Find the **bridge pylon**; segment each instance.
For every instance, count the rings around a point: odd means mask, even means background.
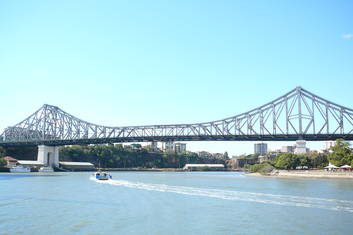
[[[57,146],[52,146],[40,145],[39,144],[38,149],[37,161],[44,165],[44,166],[59,167],[59,147]]]

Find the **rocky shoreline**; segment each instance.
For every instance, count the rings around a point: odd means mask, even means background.
[[[330,172],[323,170],[273,170],[273,171],[267,174],[253,173],[247,173],[243,175],[247,176],[268,177],[273,177],[292,178],[333,178],[338,179],[336,178],[347,179],[353,179],[353,172]]]

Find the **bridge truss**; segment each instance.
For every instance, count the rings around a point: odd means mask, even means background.
[[[120,127],[111,127],[93,124],[75,117],[55,106],[45,104],[37,111],[21,122],[14,126],[6,128],[0,137],[0,145],[6,146],[17,145],[36,145],[40,144],[53,145],[85,144],[153,141],[288,141],[301,139],[308,140],[333,140],[339,138],[353,141],[353,110],[334,103],[320,97],[300,87],[299,86],[286,94],[262,106],[247,112],[231,117],[215,121],[192,124],[164,125],[128,126]]]

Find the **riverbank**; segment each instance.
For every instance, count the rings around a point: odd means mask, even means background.
[[[140,171],[157,172],[180,172],[184,171],[183,169],[179,168],[101,168],[101,170],[106,171]],[[96,170],[98,170],[97,168]]]
[[[353,179],[353,172],[330,172],[323,170],[273,170],[272,172],[268,174],[252,173],[247,173],[243,175],[247,176],[268,177],[273,177],[292,178],[333,178],[338,179],[336,178],[349,179]]]
[[[137,171],[146,172],[190,172],[190,170],[185,170],[181,168],[95,168],[97,169],[83,170],[67,170],[67,172],[83,172],[90,171],[94,172],[99,170],[106,171],[125,171],[130,172],[128,171],[135,172],[139,172]],[[214,169],[208,170],[204,170],[200,169],[198,170],[193,170],[193,172],[242,172],[245,170],[241,169],[232,169],[212,170]],[[0,168],[0,172],[3,173],[10,173],[10,172],[9,168]],[[38,170],[35,171],[33,170],[30,172],[38,172]]]
[[[107,171],[140,171],[157,172],[183,172],[188,171],[181,168],[101,168],[102,170]],[[237,172],[242,171],[244,170],[235,169],[231,169],[213,170],[204,170],[198,169],[200,170],[193,170],[196,171],[220,171],[225,172],[232,171]]]

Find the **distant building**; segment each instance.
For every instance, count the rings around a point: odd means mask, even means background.
[[[255,143],[254,146],[254,154],[265,155],[267,152],[267,144],[265,143]]]
[[[128,144],[122,146],[124,147],[122,148],[127,149],[133,149],[133,146],[132,146]]]
[[[163,151],[175,151],[177,153],[186,152],[186,143],[176,143],[170,142],[166,142],[164,143],[163,144]]]
[[[122,148],[123,148],[123,144],[119,143],[115,143],[113,144],[115,147]],[[90,144],[89,146],[91,146]]]
[[[212,154],[206,151],[199,151],[197,152],[198,156],[203,157],[212,156]]]
[[[18,164],[23,166],[26,167],[32,168],[34,169],[38,169],[43,166],[44,166],[46,165],[42,162],[37,160],[18,160]]]
[[[295,148],[297,147],[294,146],[282,146],[281,148],[281,152],[284,153],[294,153],[295,152]]]
[[[144,149],[146,149],[151,152],[157,152],[159,151],[158,146],[158,142],[154,141],[152,142],[151,143],[151,144],[145,146]]]
[[[141,144],[137,144],[133,143],[134,144],[128,145],[134,150],[138,150],[142,148]]]
[[[323,151],[321,150],[310,150],[309,153],[312,154],[316,154],[323,153]]]
[[[68,170],[75,171],[83,171],[88,170],[86,171],[94,170],[95,168],[95,167],[92,163],[88,162],[59,162],[60,166],[65,169]]]
[[[184,143],[174,143],[174,151],[178,153],[186,152],[186,144]]]
[[[169,142],[164,142],[163,145],[163,151],[169,151],[173,150],[173,142],[171,141],[167,141]]]
[[[256,164],[258,162],[258,158],[232,158],[228,163],[231,168],[236,169],[240,168],[244,168],[244,167],[246,164],[251,165]]]
[[[266,161],[271,161],[275,160],[276,156],[277,155],[267,154],[263,156],[259,156],[258,159],[259,163],[262,163]]]
[[[9,156],[5,156],[7,157],[4,157],[4,159],[7,163],[6,167],[9,168],[10,168],[17,165],[18,162],[17,159],[14,158]]]
[[[258,159],[259,163],[262,163],[269,160],[269,157],[267,156],[259,156]]]
[[[269,155],[274,157],[279,155],[283,152],[279,149],[274,150],[270,151],[269,150],[268,155]]]
[[[77,170],[79,171],[90,170],[94,170],[95,168],[95,167],[92,163],[88,162],[68,162],[60,161],[59,164],[60,167],[67,170],[73,171]],[[17,160],[18,164],[24,166],[24,167],[28,167],[32,169],[37,169],[37,170],[41,167],[46,165],[41,162],[36,160]]]
[[[186,164],[183,168],[183,170],[195,170],[199,169],[206,168],[217,170],[220,170],[225,168],[226,167],[222,164]]]
[[[325,143],[324,150],[330,150],[330,148],[334,146],[336,143],[335,141],[326,141]]]
[[[216,153],[212,154],[212,156],[219,159],[223,159],[224,158],[224,154],[220,153]]]

